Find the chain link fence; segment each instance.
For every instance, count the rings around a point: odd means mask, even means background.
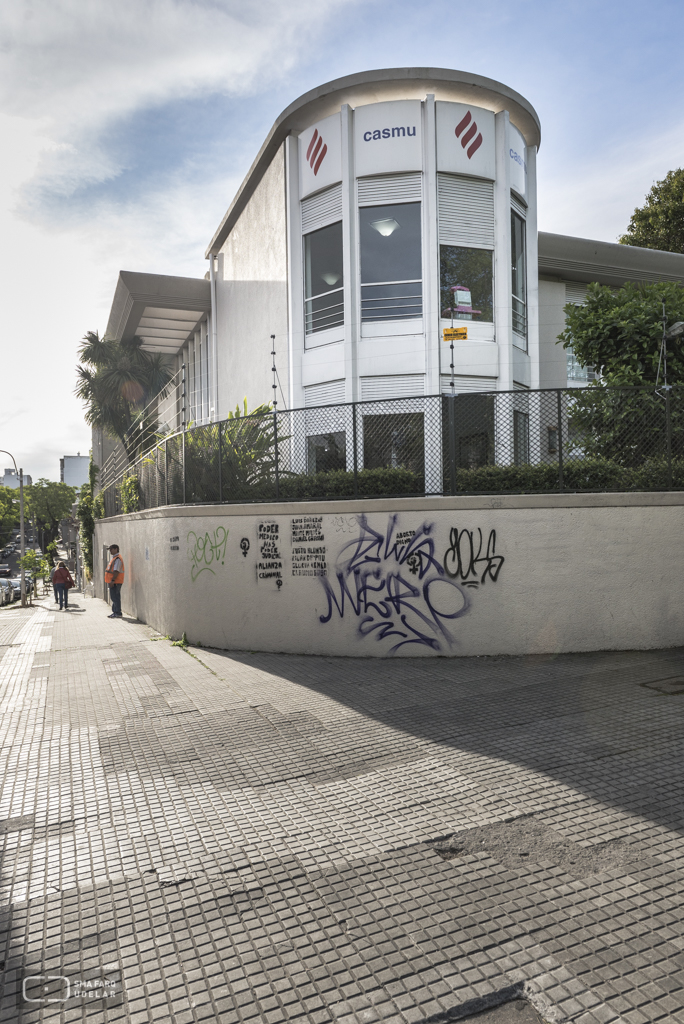
[[[106,516],[167,505],[310,500],[364,497],[600,491],[670,490],[684,488],[684,388],[612,388],[596,386],[585,388],[421,396],[263,413],[191,428],[166,437],[123,471],[103,472],[101,482]]]

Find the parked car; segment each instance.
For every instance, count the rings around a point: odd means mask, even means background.
[[[11,572],[10,567],[8,563],[0,563],[0,577],[6,578],[10,576]]]
[[[4,578],[0,578],[0,605],[9,605],[15,600],[15,592],[9,580]]]
[[[15,598],[21,596],[21,581],[20,577],[12,577],[9,582],[11,583],[15,593]],[[33,584],[30,578],[26,578],[25,582],[26,594],[30,594],[33,589]]]

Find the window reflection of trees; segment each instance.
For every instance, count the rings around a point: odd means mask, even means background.
[[[453,293],[451,289],[458,285],[464,286],[470,290],[473,308],[482,312],[474,318],[480,322],[493,322],[493,288],[492,251],[451,245],[441,245],[440,250],[440,306],[443,317],[449,318],[453,300]]]

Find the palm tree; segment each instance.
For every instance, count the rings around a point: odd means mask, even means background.
[[[137,336],[129,340],[119,341],[100,337],[98,332],[89,331],[85,334],[79,350],[79,360],[75,393],[86,405],[85,419],[88,424],[119,438],[124,446],[129,459],[135,458],[143,444],[157,428],[156,420],[146,407],[154,397],[163,397],[174,374],[164,355],[142,351],[143,339]],[[138,425],[144,426],[143,431],[132,431]]]

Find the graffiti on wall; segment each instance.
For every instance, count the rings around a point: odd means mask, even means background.
[[[194,582],[203,572],[210,572],[213,576],[219,564],[224,566],[228,530],[221,526],[217,526],[212,533],[208,531],[203,534],[198,534],[191,530],[187,535],[187,547],[188,557],[191,563],[191,577]]]
[[[444,569],[450,578],[460,580],[463,586],[475,589],[485,584],[487,578],[496,583],[505,560],[503,556],[496,554],[496,531],[491,529],[485,548],[482,530],[472,531],[464,529],[459,531],[457,527],[450,529],[450,545],[445,554],[443,562]]]
[[[334,617],[356,619],[358,637],[390,641],[389,655],[409,645],[444,651],[454,645],[453,623],[468,612],[471,600],[467,588],[478,587],[488,579],[497,583],[505,558],[496,552],[496,534],[492,529],[486,544],[481,531],[451,529],[449,546],[441,559],[436,552],[435,525],[424,522],[418,529],[398,530],[399,515],[389,515],[385,531],[373,529],[364,515],[358,515],[355,538],[344,543],[333,568],[322,581],[328,608],[319,617],[321,624],[329,623]]]
[[[274,521],[260,521],[257,527],[257,535],[258,551],[256,567],[257,582],[261,584],[271,581],[275,582],[275,586],[279,591],[283,584],[283,562],[280,547],[280,528],[278,523]]]
[[[291,519],[291,533],[292,551],[291,572],[293,576],[327,576],[327,570],[325,536],[323,530],[323,516],[302,516]]]
[[[434,524],[423,523],[417,530],[397,531],[398,515],[390,515],[384,533],[371,527],[365,516],[359,515],[357,536],[344,544],[329,577],[321,580],[327,601],[327,610],[318,617],[323,624],[330,622],[334,614],[342,618],[355,617],[359,638],[391,639],[390,655],[408,645],[426,646],[438,652],[452,644],[451,623],[466,613],[469,606],[469,595],[458,583],[448,577],[435,552]]]

